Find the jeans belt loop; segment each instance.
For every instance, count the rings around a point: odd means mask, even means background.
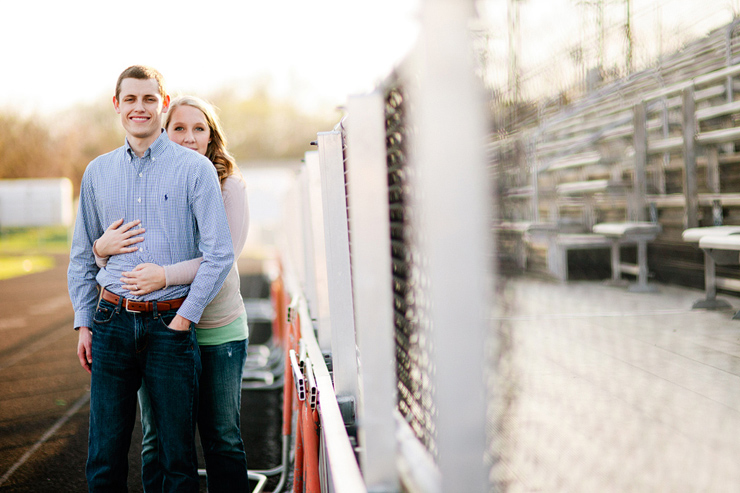
[[[155,300],[153,300],[153,319],[156,320],[157,320],[158,316],[158,312],[157,301]]]
[[[116,315],[120,314],[123,303],[124,298],[120,296],[118,302],[114,311],[115,316]]]

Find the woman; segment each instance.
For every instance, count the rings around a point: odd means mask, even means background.
[[[235,261],[219,293],[206,308],[195,330],[201,353],[202,368],[199,399],[198,426],[206,464],[208,491],[212,493],[223,491],[234,492],[249,491],[246,459],[240,428],[241,376],[247,353],[248,337],[247,318],[239,288],[239,277]],[[249,217],[245,183],[226,147],[226,141],[213,107],[199,98],[188,96],[179,98],[172,102],[164,125],[170,139],[209,158],[217,170],[236,259],[244,246],[249,224]],[[137,297],[169,285],[192,283],[202,258],[163,267],[153,264],[140,264],[131,272],[123,273],[124,287]],[[142,450],[142,475],[145,491],[161,491],[162,478],[158,463],[158,451],[156,431],[146,389],[142,386],[139,395],[144,435]],[[144,241],[139,220],[125,224],[120,220],[112,224],[92,247],[100,266],[104,266],[108,256],[136,251],[135,244]]]

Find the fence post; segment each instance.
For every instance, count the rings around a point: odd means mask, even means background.
[[[329,289],[327,269],[327,255],[323,206],[322,188],[320,166],[320,156],[318,151],[306,153],[307,193],[308,197],[307,201],[309,221],[307,225],[311,230],[314,277],[314,304],[311,308],[311,318],[317,321],[317,340],[322,351],[329,351],[331,347],[331,334],[332,330],[329,301]]]
[[[331,333],[331,346],[335,392],[338,397],[352,397],[348,406],[354,406],[358,396],[358,371],[351,277],[348,217],[344,163],[343,138],[341,131],[318,132],[319,167],[321,178],[321,192],[323,209],[326,292]],[[350,409],[347,414],[351,415],[354,409]]]
[[[474,72],[467,27],[474,14],[474,1],[422,1],[422,27],[416,56],[418,88],[411,94],[412,120],[418,132],[414,136],[411,181],[413,206],[419,209],[412,219],[424,261],[424,277],[428,287],[427,302],[430,324],[431,358],[434,369],[432,391],[437,413],[435,417],[436,430],[437,462],[442,480],[441,491],[489,491],[488,472],[484,459],[486,448],[485,347],[490,335],[494,248],[490,224],[492,196],[491,183],[484,152],[485,132],[484,105],[481,88]]]
[[[302,250],[297,250],[296,261],[300,263],[301,287],[305,294],[309,308],[315,318],[318,312],[316,270],[314,248],[314,229],[312,225],[312,212],[308,172],[305,166],[298,176],[299,187],[296,208],[293,213],[300,217],[294,218],[289,218],[291,223],[300,231],[299,240],[302,244]],[[305,153],[305,162],[318,161],[318,154],[315,150]]]
[[[395,336],[393,305],[389,199],[384,101],[382,93],[376,92],[366,95],[349,97],[347,137],[349,199],[351,220],[353,287],[357,340],[362,366],[360,401],[357,408],[359,428],[360,460],[368,491],[398,491],[394,411],[396,407],[396,367],[390,363],[395,360]]]

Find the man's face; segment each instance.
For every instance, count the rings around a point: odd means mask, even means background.
[[[119,98],[114,97],[113,101],[116,112],[121,115],[122,124],[127,135],[140,139],[147,139],[159,135],[161,124],[161,115],[167,111],[169,103],[169,96],[163,99],[159,92],[159,88],[156,79],[145,79],[125,78],[121,83]]]

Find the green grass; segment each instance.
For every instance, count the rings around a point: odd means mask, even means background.
[[[15,228],[0,228],[0,256],[9,255],[14,256],[19,255],[42,254],[61,254],[69,252],[68,233],[68,228],[63,226],[57,227]]]
[[[40,272],[54,267],[54,258],[47,256],[41,256],[35,255],[33,256],[0,256],[0,280],[7,279],[36,272]]]
[[[54,267],[54,254],[68,254],[69,250],[68,237],[68,227],[38,227],[36,228],[0,228],[0,280],[7,279],[36,272],[40,272]]]

